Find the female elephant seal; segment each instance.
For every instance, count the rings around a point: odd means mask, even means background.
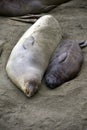
[[[7,16],[17,16],[29,14],[37,14],[47,12],[54,8],[58,5],[59,5],[68,1],[71,1],[69,0],[0,0],[0,15]]]
[[[62,44],[61,44],[59,48],[57,48],[51,59],[46,72],[45,77],[45,81],[48,87],[51,88],[55,88],[64,83],[65,82],[70,80],[76,76],[77,76],[78,72],[79,72],[83,62],[83,57],[82,52],[80,47],[84,47],[87,46],[87,42],[83,42],[78,44],[76,41],[72,40],[64,40]]]
[[[61,37],[61,30],[57,20],[52,16],[51,15],[47,15],[42,17],[35,23],[35,24],[31,26],[31,28],[26,31],[17,44],[13,49],[7,64],[6,69],[7,73],[9,77],[13,82],[15,84],[29,97],[35,94],[38,89],[39,85],[40,86],[42,78],[47,67],[49,62],[49,60],[54,50],[57,46],[57,45],[60,41]]]
[[[37,14],[46,13],[59,5],[66,2],[71,1],[69,0],[1,0],[0,3],[0,15],[5,16],[10,16],[14,17],[18,16],[22,16],[24,17],[15,18],[11,18],[12,20],[28,23],[34,23],[38,20],[37,19],[41,17],[41,15],[35,15]],[[28,15],[27,17],[22,15]],[[34,15],[29,15],[29,14],[33,14]]]

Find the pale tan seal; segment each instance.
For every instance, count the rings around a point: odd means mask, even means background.
[[[61,37],[61,30],[57,20],[52,16],[51,15],[47,15],[42,17],[36,22],[36,23],[29,28],[21,38],[13,49],[12,51],[6,67],[6,70],[9,77],[16,86],[22,90],[28,97],[32,96],[37,91],[39,86],[41,85],[41,81],[45,71],[48,65],[50,57],[60,41]]]

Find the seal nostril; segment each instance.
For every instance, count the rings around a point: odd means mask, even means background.
[[[28,86],[25,90],[25,94],[28,96],[30,93]]]

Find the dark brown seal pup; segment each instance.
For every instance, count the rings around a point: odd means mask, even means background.
[[[56,6],[69,1],[71,0],[0,0],[0,15],[5,16],[19,16],[29,14],[37,14],[47,12],[51,10],[56,7]]]
[[[45,81],[48,87],[53,89],[54,88],[55,88],[67,81],[68,81],[74,78],[75,77],[76,77],[80,70],[83,62],[83,55],[81,49],[83,47],[87,46],[87,42],[83,42],[78,44],[76,41],[72,40],[64,40],[62,44],[61,43],[60,47],[57,48],[52,57],[52,59],[51,59],[46,72],[45,77]]]

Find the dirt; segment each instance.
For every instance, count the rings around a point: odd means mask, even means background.
[[[39,91],[35,96],[31,98],[27,98],[9,79],[6,73],[5,67],[12,49],[19,39],[23,34],[31,25],[32,24],[27,24],[15,21],[14,21],[9,18],[0,17],[0,47],[2,46],[2,49],[0,48],[0,102],[0,130],[54,130],[87,130],[87,48],[83,48],[84,62],[80,72],[76,78],[66,83],[65,83],[56,89],[52,90],[48,89],[45,84],[43,80],[43,82]],[[56,8],[47,14],[52,14],[59,22],[62,29],[63,35],[63,39],[65,38],[79,40],[79,41],[83,40],[87,40],[87,0],[73,0],[60,6]]]

